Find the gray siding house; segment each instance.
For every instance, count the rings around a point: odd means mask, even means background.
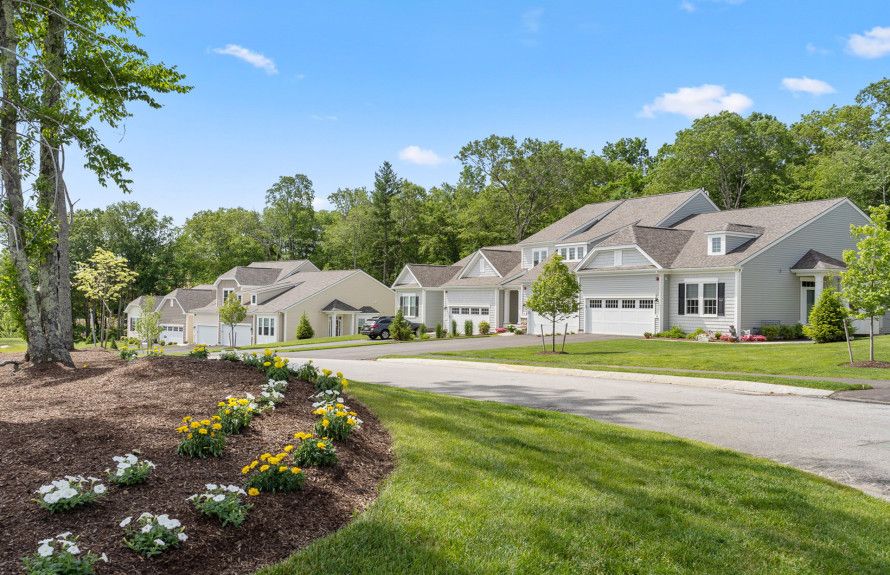
[[[399,307],[430,325],[458,320],[482,318],[494,327],[519,323],[532,333],[547,333],[551,327],[523,305],[545,261],[557,253],[576,273],[582,286],[578,313],[556,328],[560,331],[631,335],[662,331],[676,325],[689,332],[699,328],[714,331],[758,331],[763,325],[806,323],[811,308],[826,285],[843,269],[842,251],[855,248],[849,225],[867,223],[868,217],[847,198],[721,211],[703,189],[586,205],[514,246],[485,247],[451,266],[406,266],[393,286]],[[860,322],[856,331],[866,330],[865,322]]]

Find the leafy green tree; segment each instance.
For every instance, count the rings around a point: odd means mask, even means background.
[[[307,313],[304,311],[298,323],[296,331],[296,338],[300,340],[305,339],[311,339],[314,335],[314,331],[309,320]]]
[[[236,326],[242,322],[247,317],[247,309],[241,302],[239,297],[233,292],[230,292],[223,305],[219,309],[219,318],[221,323],[229,327],[230,346],[234,348],[237,344],[236,330]]]
[[[532,284],[532,292],[526,303],[527,307],[539,315],[551,322],[552,334],[552,351],[556,352],[556,326],[557,322],[577,312],[580,287],[577,278],[563,262],[561,256],[555,255],[545,263],[538,277]]]
[[[366,188],[340,188],[327,198],[335,207],[336,215],[324,229],[321,241],[321,249],[324,260],[336,268],[367,269],[374,273],[374,266],[367,265],[372,261],[373,252],[370,243],[366,241],[365,235],[371,227],[373,219],[371,202]]]
[[[146,296],[142,301],[140,307],[140,316],[136,322],[136,331],[141,341],[149,348],[157,341],[162,331],[161,322],[161,315],[157,309],[157,302],[155,296]]]
[[[276,255],[281,259],[307,259],[315,253],[319,236],[313,204],[315,194],[312,181],[302,173],[291,176],[282,176],[266,193],[266,205],[263,214],[263,222]]]
[[[607,142],[602,149],[602,156],[611,162],[622,162],[639,170],[644,175],[651,166],[654,160],[649,151],[646,138],[632,137],[630,138],[622,138],[614,142]]]
[[[241,208],[221,208],[216,210],[199,211],[186,220],[176,243],[176,256],[180,267],[188,272],[188,281],[193,284],[213,282],[219,275],[236,265],[246,265],[251,262],[271,259],[271,251],[261,217],[257,212]]]
[[[390,335],[394,340],[403,341],[407,341],[412,339],[414,334],[410,324],[405,318],[401,308],[397,310],[397,311],[389,327]]]
[[[105,347],[108,332],[107,325],[107,319],[112,311],[110,304],[116,301],[120,301],[122,295],[139,275],[129,268],[127,259],[102,248],[97,248],[93,255],[85,262],[77,262],[74,284],[88,301],[98,304],[99,312],[100,344]],[[97,340],[93,323],[93,341]]]
[[[890,230],[888,230],[888,216],[890,216],[890,206],[883,205],[874,207],[870,210],[871,222],[863,226],[851,225],[851,233],[857,240],[856,250],[846,250],[842,256],[847,267],[841,275],[843,294],[855,316],[860,319],[868,319],[870,324],[870,342],[869,359],[874,362],[874,326],[875,318],[884,314],[890,306]]]
[[[830,287],[826,287],[822,292],[810,313],[808,324],[803,327],[804,335],[817,343],[826,343],[846,340],[846,334],[850,331],[849,316],[848,310],[844,305],[838,292]]]
[[[393,204],[395,199],[402,190],[401,183],[397,175],[389,162],[385,161],[375,175],[375,183],[371,198],[373,219],[372,226],[368,231],[371,235],[370,239],[380,266],[381,274],[378,279],[387,284],[394,280],[392,276],[396,270],[394,263],[395,253],[393,238],[401,232],[394,228]]]

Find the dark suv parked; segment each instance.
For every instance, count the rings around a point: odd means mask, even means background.
[[[381,316],[365,323],[361,329],[361,333],[369,336],[370,339],[374,340],[378,338],[383,339],[390,339],[390,332],[389,328],[394,318],[393,316]],[[420,325],[409,321],[410,328],[415,332],[419,329]]]

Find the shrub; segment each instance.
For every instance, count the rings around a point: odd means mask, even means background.
[[[390,335],[394,340],[405,341],[412,339],[414,334],[408,321],[404,317],[402,310],[400,308],[396,313],[396,314],[389,327]]]
[[[230,396],[217,404],[219,408],[217,414],[212,418],[215,420],[211,425],[212,430],[219,431],[227,435],[238,434],[249,425],[257,409],[257,405],[254,400],[254,397],[250,394],[244,394],[247,396],[241,398]]]
[[[265,369],[265,374],[268,379],[279,381],[288,381],[291,373],[290,369],[288,367],[289,360],[286,358],[282,358],[274,354],[272,357],[263,362],[263,366]]]
[[[679,326],[674,326],[667,330],[657,333],[654,337],[662,338],[681,339],[685,338],[686,334]]]
[[[54,539],[45,539],[39,542],[39,546],[35,554],[23,559],[25,572],[29,575],[90,575],[94,573],[93,565],[100,560],[105,562],[109,561],[104,553],[99,557],[88,551],[84,553],[77,543],[77,539],[68,532],[57,535]]]
[[[686,335],[686,338],[690,340],[695,340],[697,339],[699,335],[707,334],[706,330],[705,330],[701,328],[697,328],[694,331]]]
[[[140,460],[135,454],[129,453],[123,456],[115,456],[111,459],[116,462],[116,470],[107,470],[107,478],[110,483],[123,486],[130,486],[144,483],[155,467],[155,464],[147,460]]]
[[[284,400],[284,393],[288,386],[288,381],[278,381],[270,380],[261,386],[261,393],[256,402],[260,411],[264,411],[270,409],[274,409],[276,405]]]
[[[154,357],[158,357],[162,356],[164,351],[162,347],[158,346],[150,346],[146,352],[146,357],[152,358]]]
[[[338,393],[342,392],[344,388],[348,386],[348,381],[343,376],[342,372],[337,372],[337,374],[333,375],[331,370],[327,369],[322,369],[321,374],[316,379],[314,383],[317,392],[333,391]]]
[[[337,457],[336,450],[331,439],[324,437],[320,438],[311,433],[301,432],[294,434],[294,438],[300,441],[300,444],[294,453],[293,457],[296,464],[304,467],[313,466],[318,467],[335,465],[337,461]]]
[[[435,332],[435,336],[437,339],[441,339],[445,337],[446,337],[447,333],[440,322],[436,325]]]
[[[523,329],[519,328],[515,328],[513,333],[516,335],[523,335],[524,333]]]
[[[745,342],[763,342],[767,341],[766,336],[762,335],[747,334],[742,336],[738,341]]]
[[[849,312],[842,302],[839,295],[834,289],[825,288],[810,312],[808,325],[802,328],[804,335],[817,343],[825,343],[845,340],[844,323],[847,323],[847,330],[852,332],[852,326],[850,325]]]
[[[177,547],[188,538],[179,520],[171,518],[166,514],[156,516],[145,511],[134,523],[131,517],[126,517],[119,525],[125,529],[124,543],[132,550],[145,557],[151,557],[159,554],[169,549]]]
[[[319,371],[315,365],[311,361],[303,364],[299,367],[292,370],[295,377],[299,380],[314,384],[318,376]]]
[[[719,339],[720,341],[729,342],[734,342],[736,341],[736,337],[731,333],[724,333],[720,335]]]
[[[305,480],[305,476],[300,467],[287,465],[287,460],[291,458],[289,451],[283,451],[275,455],[266,452],[242,468],[242,474],[247,476],[245,484],[248,488],[248,494],[252,488],[261,492],[292,492],[302,488]]]
[[[490,325],[487,321],[482,321],[479,325],[479,333],[483,335],[488,335],[490,331]]]
[[[205,485],[205,492],[194,494],[188,498],[199,513],[219,519],[224,527],[229,524],[239,526],[246,520],[248,512],[251,506],[243,501],[243,497],[247,495],[246,491],[235,485],[222,486],[210,483]]]
[[[241,360],[246,366],[262,369],[264,360],[263,358],[258,357],[257,353],[254,352],[249,354],[244,354],[241,358]]]
[[[125,344],[120,346],[119,351],[120,358],[126,361],[134,359],[138,356],[138,350],[129,346]]]
[[[803,338],[803,327],[799,324],[787,325],[789,324],[776,324],[774,325],[765,325],[760,328],[760,334],[764,336],[769,341],[792,340]]]
[[[418,328],[416,333],[420,336],[426,335],[429,330],[425,324],[421,323]]]
[[[198,458],[215,457],[222,455],[225,444],[225,435],[222,431],[222,425],[218,420],[220,416],[214,416],[213,422],[209,419],[199,420],[193,420],[191,416],[187,416],[182,419],[183,424],[176,430],[182,437],[176,451],[181,455]]]
[[[304,311],[299,321],[296,331],[296,338],[300,340],[305,339],[309,339],[314,337],[314,331],[309,320],[307,313]]]
[[[457,321],[452,319],[451,322],[451,329],[450,333],[452,337],[457,337],[458,333],[458,326]]]
[[[652,333],[647,331],[643,335],[644,339],[650,339],[654,336],[653,335]]]
[[[472,320],[466,320],[465,319],[463,329],[464,327],[464,335],[467,336],[472,336],[474,332],[474,328]]]
[[[40,498],[35,500],[41,507],[52,513],[66,511],[84,505],[92,503],[105,494],[107,490],[106,486],[100,482],[100,479],[94,477],[72,476],[67,476],[64,478],[55,480],[48,484],[41,486],[36,492]]]
[[[222,351],[218,359],[226,361],[235,362],[241,361],[241,356],[237,352],[233,351]]]
[[[336,440],[341,440],[346,439],[353,430],[360,428],[362,422],[357,416],[356,412],[349,410],[349,407],[343,404],[338,396],[333,404],[326,401],[321,405],[313,404],[318,406],[312,413],[321,417],[315,424],[315,433],[322,437],[329,437]]]
[[[189,357],[201,359],[207,359],[209,355],[206,345],[202,344],[198,344],[188,353]]]

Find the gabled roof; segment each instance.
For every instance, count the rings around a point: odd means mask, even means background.
[[[317,267],[308,260],[297,260],[265,261],[251,263],[246,266],[237,266],[229,270],[218,277],[216,282],[228,279],[233,279],[241,285],[252,286],[263,286],[280,281],[304,268],[308,271],[318,271]]]
[[[458,274],[463,266],[453,265],[408,264],[406,266],[418,282],[421,287],[438,287],[446,282]]]
[[[517,250],[509,250],[493,248],[483,248],[479,250],[495,268],[500,275],[504,276],[521,262],[521,252]]]
[[[283,311],[297,303],[328,288],[353,275],[363,273],[359,270],[326,270],[324,271],[313,271],[301,272],[287,279],[282,283],[282,287],[292,286],[281,293],[261,304],[254,304],[247,307],[249,313],[273,313]]]
[[[350,312],[356,312],[360,310],[338,299],[334,299],[321,310],[324,312],[333,312],[337,311]]]
[[[462,260],[463,264],[460,269],[464,271],[474,261],[477,254],[486,258],[497,271],[500,276],[474,277],[461,277],[457,274],[442,285],[442,287],[480,287],[501,285],[513,279],[522,273],[521,264],[521,252],[519,246],[491,246],[482,248],[469,257]]]
[[[362,313],[370,313],[379,314],[378,310],[371,306],[363,306],[358,310]]]
[[[622,199],[606,202],[587,204],[523,240],[521,244],[532,244],[556,242],[572,234],[580,231],[592,222],[599,219],[604,215],[622,203]]]
[[[634,245],[638,246],[644,253],[657,262],[660,267],[669,268],[693,234],[692,230],[682,230],[670,228],[660,228],[634,225],[630,225],[623,228],[597,245],[597,248],[604,247]]]
[[[132,307],[141,307],[143,301],[150,297],[155,298],[156,305],[155,306],[155,311],[160,307],[163,297],[164,296],[148,295],[139,296],[126,305],[125,309]]]
[[[173,297],[179,304],[185,313],[193,310],[207,305],[215,300],[216,296],[216,290],[211,287],[208,289],[184,288],[177,288],[165,297]]]
[[[791,267],[792,270],[842,270],[846,269],[846,264],[842,261],[817,251],[810,249],[800,260]]]
[[[723,231],[729,233],[738,233],[758,235],[762,234],[765,229],[761,226],[739,224],[737,223],[726,223],[721,226],[719,230],[713,230],[716,231]]]

